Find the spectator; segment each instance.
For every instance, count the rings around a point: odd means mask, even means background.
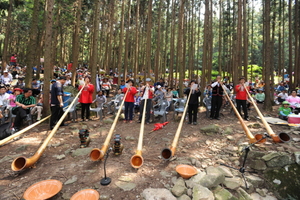
[[[134,108],[135,112],[139,112],[140,108],[141,97],[139,93],[136,93],[135,97]]]
[[[204,91],[204,96],[207,97],[212,97],[212,89],[211,85],[207,85],[207,86]]]
[[[33,78],[31,83],[31,87],[33,95],[34,96],[36,96],[40,94],[40,88],[41,90],[40,83],[37,79]]]
[[[93,101],[92,97],[94,90],[94,85],[90,83],[90,77],[85,77],[85,85],[83,86],[79,86],[79,90],[83,87],[84,87],[79,98],[79,102],[81,103],[81,117],[83,122],[84,120],[84,114],[86,117],[85,121],[91,120],[90,119],[90,106]]]
[[[286,120],[288,119],[288,115],[293,113],[292,112],[292,111],[290,107],[289,107],[290,105],[288,101],[284,101],[280,107],[279,110],[279,118],[285,120]]]
[[[84,78],[81,76],[83,75],[79,75],[78,81],[78,85],[81,86],[83,86],[85,83]]]
[[[108,114],[114,113],[113,112],[113,111],[111,107],[115,104],[118,103],[118,100],[121,95],[123,95],[122,92],[122,90],[120,89],[118,89],[117,94],[111,99],[113,100],[109,102],[107,106],[108,108]]]
[[[15,88],[13,91],[13,94],[9,95],[8,100],[8,104],[7,109],[10,109],[16,106],[17,106],[16,103],[16,97],[24,92],[23,91],[23,90],[19,88]]]
[[[126,81],[122,80],[121,81],[119,88],[120,89],[123,91],[124,88],[126,87],[125,82]]]
[[[284,100],[285,102],[288,97],[288,95],[286,91],[287,90],[283,90],[282,92],[277,95],[277,99],[279,103],[282,103]]]
[[[4,71],[2,76],[1,77],[1,83],[5,85],[10,86],[11,83],[13,79],[11,78],[13,78],[11,74],[8,73],[8,71]]]
[[[66,77],[66,81],[64,85],[64,87],[71,85],[71,78],[68,74]]]
[[[101,107],[103,107],[101,106],[107,102],[107,99],[103,93],[104,92],[100,90],[96,96],[96,98],[93,102],[93,103],[96,102],[98,108]]]
[[[10,59],[10,66],[16,66],[17,64],[17,54],[12,54],[11,58]]]
[[[43,109],[43,94],[40,94],[40,98],[39,98],[38,102],[34,108],[33,106],[33,109],[31,111],[31,115],[37,115],[37,121],[41,120],[41,117]]]
[[[17,88],[24,89],[25,88],[25,84],[23,80],[23,78],[19,78],[17,83],[15,87]]]
[[[297,96],[297,94],[296,90],[292,90],[290,97],[289,95],[288,98],[285,100],[288,101],[290,103],[290,107],[292,107],[292,108],[297,110],[300,111],[300,97]]]
[[[4,86],[0,86],[0,110],[4,111],[5,110],[6,110],[8,103],[10,95],[7,93],[6,92],[6,87]]]
[[[172,91],[173,97],[174,98],[178,98],[179,97],[178,92],[175,87],[174,87]]]
[[[30,108],[34,107],[36,103],[35,99],[32,95],[32,90],[30,89],[25,88],[23,91],[24,91],[24,94],[21,94],[16,97],[16,104],[17,106],[12,108],[12,113],[17,116],[16,117],[14,123],[14,127],[15,131],[19,131],[21,126],[24,119],[26,119],[28,113],[29,115],[30,111]]]
[[[109,97],[109,93],[111,88],[111,85],[109,81],[108,82],[108,78],[104,78],[103,83],[102,81],[101,87],[104,92],[105,94],[106,92],[106,97],[108,98]]]
[[[68,65],[67,68],[68,71],[71,71],[72,70],[73,62],[72,60]]]
[[[173,101],[172,100],[173,95],[172,90],[172,88],[167,88],[167,92],[164,93],[164,98],[168,101],[170,106],[168,107],[168,111],[171,106]]]
[[[256,102],[261,104],[264,103],[265,98],[265,94],[264,94],[262,89],[259,89],[257,94],[255,96]]]
[[[157,103],[159,99],[160,100],[164,99],[164,93],[162,89],[163,89],[161,85],[157,85],[156,87],[157,89],[154,94],[153,102]]]

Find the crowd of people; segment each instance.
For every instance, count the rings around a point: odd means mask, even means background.
[[[174,84],[168,84],[167,80],[161,78],[157,82],[150,78],[146,78],[144,83],[141,78],[134,80],[132,71],[125,77],[124,77],[111,69],[109,75],[102,71],[97,74],[96,85],[92,84],[91,76],[87,66],[82,66],[77,69],[76,74],[76,88],[83,91],[78,99],[81,109],[81,121],[87,121],[91,119],[90,108],[94,102],[96,107],[103,109],[105,106],[109,114],[114,113],[114,106],[124,98],[124,123],[132,123],[135,113],[140,113],[137,122],[141,122],[143,114],[145,114],[145,123],[148,124],[151,122],[151,115],[154,106],[166,101],[168,105],[166,112],[171,111],[174,100],[179,99],[179,92],[178,87],[170,87]],[[218,75],[215,80],[208,84],[202,94],[197,80],[193,80],[184,82],[185,89],[182,98],[188,101],[188,124],[197,125],[198,110],[201,98],[209,98],[211,106],[210,113],[210,120],[220,120],[220,111],[222,107],[227,105],[229,101],[225,97],[225,93],[231,96],[236,105],[238,111],[245,120],[249,120],[248,112],[252,103],[263,104],[265,100],[265,82],[257,80],[253,83],[241,77],[238,84],[234,85],[229,81],[230,77],[222,77]],[[24,121],[29,120],[29,115],[37,115],[36,120],[42,119],[43,103],[43,90],[44,82],[43,78],[37,79],[33,77],[30,88],[26,88],[24,82],[26,67],[20,67],[17,63],[17,55],[13,54],[9,65],[3,72],[0,79],[0,117],[4,122],[12,113],[15,117],[13,126],[16,131],[20,130]],[[53,71],[54,80],[51,80],[50,103],[51,112],[50,129],[52,129],[64,113],[64,87],[71,86],[72,68],[72,62],[62,68],[54,66]],[[295,90],[290,90],[287,80],[276,85],[274,89],[275,93],[274,102],[281,105],[278,112],[278,117],[286,120],[288,115],[292,113],[300,110],[300,88],[298,85]],[[247,94],[247,89],[256,102],[252,102]],[[97,93],[96,98],[93,99],[93,93]],[[119,85],[117,84],[119,77],[121,80]],[[143,108],[146,103],[145,113]],[[41,72],[44,67],[40,66]],[[61,126],[67,125],[63,122]]]

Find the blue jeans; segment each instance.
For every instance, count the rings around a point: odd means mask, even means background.
[[[134,102],[125,102],[125,112],[124,110],[125,114],[125,120],[132,120],[133,118],[133,114]]]

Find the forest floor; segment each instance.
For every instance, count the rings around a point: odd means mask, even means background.
[[[1,147],[0,156],[0,199],[5,200],[20,199],[27,188],[37,182],[48,179],[55,179],[64,183],[62,189],[58,194],[51,198],[53,200],[68,199],[74,194],[82,189],[91,188],[97,190],[100,194],[102,199],[114,199],[118,200],[125,199],[131,200],[138,199],[142,199],[141,194],[145,188],[163,188],[172,186],[171,176],[178,176],[175,171],[175,166],[181,162],[179,158],[183,158],[187,159],[191,157],[197,158],[200,162],[199,170],[204,170],[208,165],[217,166],[219,158],[212,154],[208,153],[209,141],[213,141],[218,140],[224,143],[223,148],[234,146],[241,142],[248,142],[240,123],[234,115],[230,113],[228,108],[222,111],[221,120],[209,120],[205,115],[205,109],[201,107],[198,117],[198,125],[188,125],[185,121],[182,129],[175,155],[178,159],[173,161],[165,161],[160,158],[161,150],[166,147],[170,146],[174,138],[179,122],[173,120],[173,112],[168,113],[168,119],[170,123],[160,130],[148,134],[154,127],[154,123],[149,124],[145,124],[142,155],[144,159],[144,165],[138,169],[134,169],[130,163],[130,159],[135,153],[137,146],[140,128],[140,124],[136,122],[129,124],[119,120],[114,132],[121,134],[124,149],[122,155],[116,156],[111,152],[106,164],[107,174],[112,180],[111,184],[107,186],[100,186],[100,180],[104,177],[103,168],[104,161],[91,161],[88,154],[92,148],[101,148],[108,132],[112,124],[96,119],[86,122],[71,123],[67,126],[60,128],[52,139],[42,155],[33,168],[25,169],[19,172],[15,172],[11,170],[11,164],[14,158],[21,155],[27,157],[31,157],[37,150],[50,132],[47,124],[40,125],[27,132],[17,139]],[[231,127],[234,140],[227,140],[227,136],[221,132],[216,134],[205,134],[199,129],[210,124],[217,124],[223,131],[227,127]],[[90,131],[91,143],[84,153],[79,147],[80,145],[78,134],[78,129],[86,128]],[[250,121],[244,121],[249,126],[258,123],[263,127],[260,120],[256,119],[257,113],[253,110],[250,113]],[[287,144],[273,144],[271,140],[266,144],[262,144],[266,151],[278,148]],[[273,131],[277,133],[290,129],[286,126],[272,125]],[[250,128],[253,135],[265,132],[264,128]],[[131,190],[127,191],[118,187],[124,183],[130,183]],[[272,116],[276,116],[276,111],[269,113],[264,113]],[[113,119],[113,115],[107,115],[104,117]],[[79,150],[83,154],[76,154]],[[278,110],[277,106],[274,110]],[[236,164],[233,162],[228,164]]]

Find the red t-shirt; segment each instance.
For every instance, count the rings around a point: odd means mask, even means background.
[[[83,89],[81,94],[79,98],[79,102],[82,103],[92,103],[93,99],[92,100],[92,95],[94,91],[94,86],[92,84],[88,84],[87,86],[88,87]],[[80,85],[78,89],[80,90],[82,87],[82,85]]]
[[[135,102],[134,97],[137,92],[137,89],[135,87],[131,87],[127,94],[126,99],[125,97],[125,102]],[[126,86],[125,88],[123,88],[122,92],[125,94],[127,90]]]
[[[11,56],[10,61],[11,62],[17,63],[15,62],[17,62],[17,58],[15,56]]]
[[[244,87],[239,84],[235,86],[236,95],[236,99],[241,100],[247,100],[248,98],[247,92],[246,92],[245,88],[242,88],[240,91],[240,87]],[[249,87],[246,88],[249,90]]]
[[[67,67],[67,70],[70,70],[68,71],[72,70],[72,63],[69,63]]]

